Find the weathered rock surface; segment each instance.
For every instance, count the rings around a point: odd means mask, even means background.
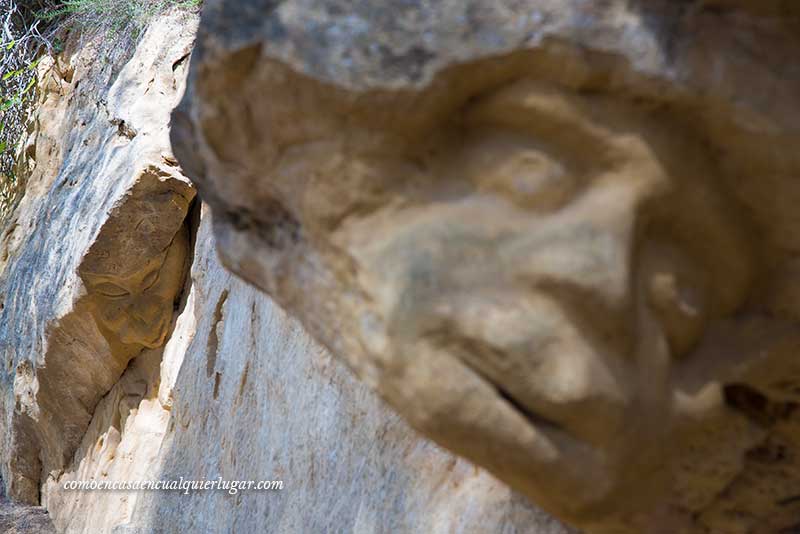
[[[4,496],[0,495],[0,531],[4,534],[55,534],[55,531],[45,509],[41,507],[37,507],[21,505],[7,500]]]
[[[777,533],[800,528],[800,377],[797,356],[800,346],[800,150],[800,21],[796,3],[539,0],[401,1],[207,0],[191,64],[187,92],[173,119],[172,141],[177,157],[212,210],[222,263],[272,296],[422,433],[490,471],[556,515],[591,532]]]
[[[7,364],[0,389],[3,395],[0,456],[13,498],[44,503],[59,533],[165,534],[235,532],[431,532],[565,534],[570,531],[485,471],[420,437],[262,292],[230,274],[217,259],[210,212],[198,202],[191,206],[192,191],[170,153],[166,118],[182,88],[185,62],[195,20],[172,16],[155,21],[129,62],[108,80],[89,65],[97,55],[85,48],[58,60],[47,78],[50,88],[35,140],[35,173],[2,245],[0,348]],[[99,491],[68,491],[63,484],[75,481],[113,481],[178,480],[282,480],[284,490],[263,492]]]
[[[197,235],[190,291],[161,361],[154,352],[139,356],[99,407],[69,470],[45,489],[56,526],[70,533],[94,533],[98,523],[128,534],[176,534],[186,532],[434,532],[562,534],[570,532],[486,472],[420,438],[302,330],[301,326],[260,292],[229,274],[217,260],[208,212],[204,214]],[[232,495],[224,491],[191,492],[140,492],[79,493],[59,490],[59,485],[70,480],[180,480],[282,480],[283,491],[245,491]]]
[[[31,145],[35,165],[28,190],[13,220],[7,223],[2,245],[3,269],[0,278],[0,345],[3,367],[0,426],[2,473],[10,497],[37,504],[41,482],[65,469],[89,424],[96,405],[118,380],[129,363],[143,348],[163,345],[173,318],[173,304],[182,290],[188,244],[182,226],[195,191],[179,171],[168,149],[169,109],[179,96],[176,81],[182,78],[164,58],[185,56],[191,48],[191,32],[159,51],[152,42],[149,54],[127,64],[103,93],[102,70],[94,62],[94,53],[85,49],[68,67],[57,65],[44,74],[45,88],[39,119],[48,121]],[[123,123],[138,134],[131,138],[119,129]]]

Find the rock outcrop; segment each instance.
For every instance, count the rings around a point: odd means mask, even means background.
[[[4,366],[0,388],[0,470],[11,498],[45,505],[59,533],[163,534],[233,532],[433,532],[563,534],[571,531],[484,470],[420,437],[262,292],[227,272],[217,258],[210,211],[194,197],[194,189],[170,151],[168,117],[182,91],[196,19],[177,14],[155,20],[126,64],[103,65],[99,51],[71,46],[42,72],[44,96],[30,149],[32,173],[23,199],[0,242],[0,352]],[[184,480],[273,480],[283,482],[282,491],[78,491],[69,489],[70,482],[178,481]]]
[[[594,533],[777,533],[800,527],[800,373],[800,223],[796,209],[800,194],[800,73],[794,60],[800,52],[800,12],[792,2],[522,0],[445,2],[413,1],[207,0],[192,60],[186,94],[173,116],[172,142],[179,161],[214,213],[214,233],[225,266],[268,293],[421,433],[490,471],[556,516]]]
[[[25,197],[5,233],[3,256],[7,262],[0,277],[0,344],[5,372],[2,388],[2,473],[10,497],[31,503],[39,502],[41,479],[58,475],[67,465],[88,426],[95,406],[119,379],[131,359],[145,347],[162,346],[172,322],[173,305],[182,290],[187,245],[183,224],[195,191],[178,170],[168,148],[169,110],[179,96],[176,81],[179,75],[152,51],[146,61],[128,63],[108,88],[99,77],[105,71],[91,60],[91,50],[83,50],[78,63],[65,67],[55,65],[43,72],[44,88],[39,121],[49,121],[31,142],[35,165]],[[160,53],[168,57],[187,55],[191,46],[191,35],[185,35]],[[118,125],[126,124],[139,133],[131,138]]]
[[[189,293],[162,355],[140,355],[98,407],[71,468],[44,490],[56,526],[68,532],[94,534],[96,527],[87,517],[127,534],[176,534],[186,532],[436,532],[562,534],[571,532],[483,470],[452,456],[413,432],[325,350],[315,343],[297,322],[256,289],[228,273],[216,257],[210,213],[204,209],[197,232]],[[264,491],[150,492],[75,493],[58,487],[71,480],[180,480],[281,480],[283,491]]]

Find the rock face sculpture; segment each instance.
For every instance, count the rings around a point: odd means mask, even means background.
[[[37,357],[10,360],[15,372],[9,392],[12,396],[13,408],[9,410],[5,434],[8,456],[5,473],[10,495],[16,499],[34,503],[38,502],[40,480],[60,470],[67,464],[89,423],[94,406],[120,376],[130,361],[144,349],[162,347],[173,324],[175,306],[182,290],[187,267],[188,237],[184,222],[194,192],[187,183],[155,168],[147,168],[137,176],[117,206],[105,214],[104,224],[77,269],[86,292],[76,297],[55,324],[48,325],[41,366]],[[66,229],[49,226],[38,229],[44,234],[59,233]],[[47,235],[45,241],[55,236]]]
[[[140,180],[138,189],[105,226],[80,267],[80,273],[89,294],[93,316],[103,334],[115,343],[153,348],[163,346],[173,319],[174,305],[183,285],[188,247],[188,235],[183,223],[188,210],[189,200],[159,181],[158,169],[153,168],[146,171]]]
[[[209,0],[201,25],[185,97],[173,116],[172,141],[177,156],[214,212],[219,251],[228,268],[267,291],[422,433],[489,470],[557,516],[591,532],[776,532],[795,526],[800,516],[797,414],[800,301],[798,297],[800,226],[785,200],[799,197],[800,77],[788,59],[799,51],[797,11],[787,3],[526,1],[396,2]]]

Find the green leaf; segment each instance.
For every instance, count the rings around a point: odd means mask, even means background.
[[[21,102],[19,96],[15,96],[14,98],[4,101],[0,107],[0,111],[5,111],[12,107],[13,105],[18,104]]]
[[[18,70],[11,71],[3,75],[2,79],[3,81],[15,76],[19,75],[23,70],[24,69],[16,69]]]
[[[11,50],[15,45],[16,41],[14,40],[12,40],[6,47],[7,50]]]

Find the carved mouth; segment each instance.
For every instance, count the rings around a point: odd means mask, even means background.
[[[530,409],[518,400],[505,388],[477,369],[465,362],[463,364],[477,376],[494,389],[500,398],[515,411],[536,428],[542,430],[547,429],[563,431],[565,430],[556,422]]]
[[[494,331],[485,326],[485,317],[475,313],[460,321],[455,319],[439,324],[422,336],[433,351],[448,354],[494,392],[486,402],[497,403],[522,418],[518,423],[528,425],[562,451],[591,446],[603,447],[614,440],[615,429],[622,429],[630,401],[627,390],[619,381],[623,378],[617,358],[623,360],[631,351],[640,349],[633,334],[623,335],[613,329],[614,321],[606,319],[602,329],[593,329],[585,314],[576,319],[562,302],[554,302],[561,314],[575,326],[574,332],[580,332],[580,342],[569,336],[573,329],[563,333],[547,326],[528,327],[523,321],[517,322],[513,337],[492,337]],[[601,352],[595,353],[590,341],[601,346]],[[612,347],[608,337],[615,337],[621,341]]]
[[[477,340],[473,339],[463,339],[459,342],[453,342],[452,338],[449,342],[441,341],[449,338],[448,333],[440,331],[425,336],[441,348],[455,355],[459,363],[496,392],[498,398],[509,408],[515,412],[536,429],[542,431],[557,431],[561,434],[568,434],[561,424],[533,410],[511,393],[508,388],[485,372],[467,355],[474,351],[479,344],[482,348],[484,353],[489,349]]]

